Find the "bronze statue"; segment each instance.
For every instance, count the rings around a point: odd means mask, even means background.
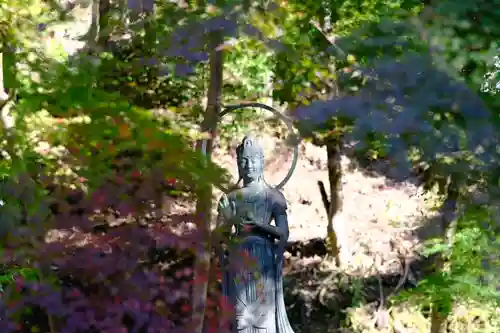
[[[243,180],[243,187],[223,195],[219,202],[219,226],[225,226],[227,230],[232,228],[229,238],[233,241],[226,254],[221,255],[224,276],[222,286],[223,293],[234,306],[236,314],[233,323],[232,331],[242,333],[293,333],[286,312],[283,295],[283,285],[282,274],[284,249],[289,236],[289,230],[286,210],[287,206],[285,198],[278,189],[270,186],[264,181],[264,157],[263,148],[254,137],[246,136],[237,148],[237,158],[240,180]],[[255,266],[246,264],[239,268],[229,262],[243,262],[244,256],[248,256],[255,261]]]

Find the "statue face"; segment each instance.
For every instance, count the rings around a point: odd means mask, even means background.
[[[240,175],[245,181],[253,181],[259,179],[263,174],[263,160],[261,156],[255,155],[243,155],[238,157],[238,167]]]

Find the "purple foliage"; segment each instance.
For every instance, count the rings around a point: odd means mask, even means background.
[[[144,12],[148,13],[152,13],[154,11],[154,7],[155,1],[153,0],[142,0],[142,8]]]
[[[162,57],[181,58],[184,62],[176,65],[175,74],[179,76],[191,75],[194,71],[194,65],[200,62],[207,61],[209,57],[206,46],[209,42],[209,35],[214,32],[220,32],[225,37],[235,37],[238,33],[237,15],[232,14],[230,15],[222,15],[197,22],[193,22],[187,25],[176,28],[168,40],[163,43],[170,47],[163,47],[158,50],[158,55]]]
[[[39,23],[37,27],[38,30],[41,31],[45,31],[47,26],[45,23]]]
[[[476,157],[484,161],[482,166],[472,163],[464,158],[443,168],[443,173],[470,173],[474,171],[484,172],[492,166],[491,162],[498,158],[495,147],[498,141],[491,120],[491,115],[478,95],[464,84],[455,80],[434,66],[430,60],[422,56],[409,55],[397,61],[393,59],[378,59],[364,68],[358,69],[367,80],[356,95],[347,95],[327,101],[318,101],[306,106],[299,107],[295,113],[296,120],[311,131],[325,127],[333,116],[351,120],[354,124],[352,132],[347,135],[346,139],[353,142],[356,149],[364,149],[367,133],[378,133],[386,138],[386,143],[389,148],[389,157],[393,163],[398,163],[402,173],[408,174],[411,167],[407,157],[410,147],[418,147],[423,153],[422,160],[433,164],[440,155],[458,157],[465,151],[476,152]],[[446,121],[443,114],[451,110],[458,121]],[[466,137],[466,146],[462,147],[463,142]],[[442,120],[436,120],[435,116],[440,116]]]
[[[127,0],[127,3],[128,9],[134,12],[140,12],[140,11],[142,8],[142,0]]]
[[[127,5],[128,9],[135,13],[152,13],[154,10],[154,0],[127,0]]]
[[[148,57],[140,60],[140,64],[142,65],[149,66],[156,66],[160,64],[159,60],[157,58],[153,57]]]
[[[49,237],[46,242],[29,242],[33,228],[16,228],[17,236],[9,239],[8,248],[23,249],[4,254],[1,259],[3,264],[32,262],[38,267],[53,267],[54,274],[60,278],[60,284],[45,280],[32,282],[18,279],[8,292],[16,294],[16,298],[0,298],[0,329],[2,333],[14,333],[30,331],[35,323],[26,322],[26,317],[21,316],[22,310],[28,308],[39,309],[54,319],[58,332],[73,333],[152,332],[184,332],[190,329],[192,311],[190,307],[191,290],[194,283],[202,283],[207,277],[193,278],[193,254],[200,252],[203,246],[203,239],[198,232],[182,230],[184,223],[195,221],[192,215],[179,216],[177,220],[172,218],[168,224],[156,222],[145,226],[133,222],[101,232],[94,229],[101,224],[92,212],[111,209],[121,216],[128,214],[139,217],[144,213],[144,201],[153,199],[159,188],[144,188],[161,182],[145,177],[128,179],[129,183],[109,181],[89,195],[80,197],[80,201],[73,200],[72,206],[79,209],[62,209],[54,216],[55,236]],[[208,312],[214,318],[207,318],[213,327],[213,332],[225,332],[222,317],[218,318],[217,309],[222,305],[217,292],[212,292]],[[65,206],[64,199],[58,206]]]
[[[187,64],[181,63],[175,65],[175,75],[178,76],[186,76],[194,73],[194,68],[191,66]]]

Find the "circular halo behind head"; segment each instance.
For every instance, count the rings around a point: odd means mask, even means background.
[[[227,106],[220,114],[221,118],[228,113],[239,109],[246,108],[260,108],[271,112],[286,124],[290,133],[294,133],[291,142],[293,142],[293,157],[291,166],[288,172],[284,178],[276,185],[271,187],[278,189],[282,189],[292,176],[297,164],[299,149],[299,145],[300,141],[299,137],[294,130],[293,121],[275,109],[267,105],[261,103],[255,102],[251,102],[249,103],[245,103]],[[206,140],[204,140],[202,147],[202,153],[206,153]],[[263,157],[263,151],[262,154]]]

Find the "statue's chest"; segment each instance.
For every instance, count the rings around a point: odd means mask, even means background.
[[[236,197],[236,211],[237,215],[244,220],[258,220],[263,222],[267,222],[270,218],[271,214],[271,208],[266,191],[259,192],[251,191],[247,191],[246,192],[244,188]]]

